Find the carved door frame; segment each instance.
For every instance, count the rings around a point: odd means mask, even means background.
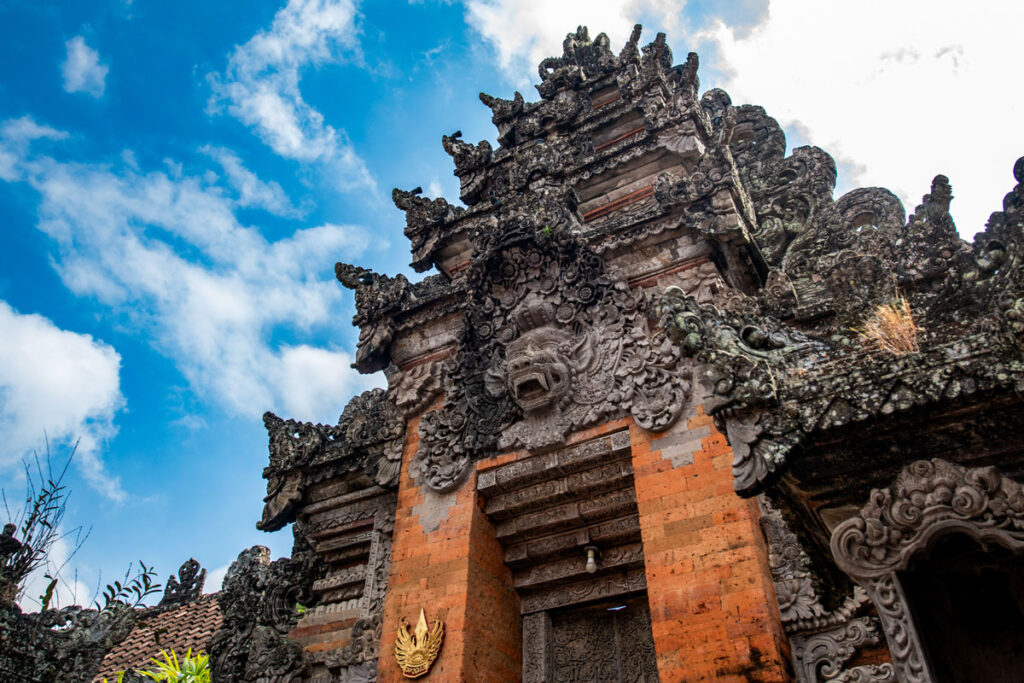
[[[865,589],[879,614],[899,680],[908,683],[930,683],[935,680],[926,656],[898,574],[906,569],[940,537],[955,533],[963,534],[978,542],[998,544],[1014,552],[1024,553],[1024,489],[1016,482],[1000,474],[994,467],[968,468],[940,459],[915,461],[903,469],[888,488],[872,490],[867,503],[857,515],[836,527],[831,538],[831,551],[838,565]]]

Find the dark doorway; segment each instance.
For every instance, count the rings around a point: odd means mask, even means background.
[[[561,683],[655,683],[659,682],[649,611],[646,596],[551,612],[552,638],[553,681]]]
[[[1024,558],[1000,546],[990,545],[983,547],[969,536],[954,534],[940,539],[929,552],[899,577],[936,681],[953,683],[976,682],[994,683],[1024,681]]]

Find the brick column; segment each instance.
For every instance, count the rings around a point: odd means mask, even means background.
[[[732,452],[724,436],[716,430],[710,418],[699,409],[665,433],[653,435],[633,425],[631,431],[633,462],[653,632],[660,676],[662,681],[791,681],[788,645],[780,621],[756,499],[740,499],[732,489]]]
[[[445,641],[438,658],[425,680],[460,682],[513,682],[521,680],[521,624],[518,600],[513,587],[511,575],[503,562],[503,551],[492,526],[482,512],[477,498],[475,470],[454,493],[442,496],[420,489],[409,476],[409,466],[418,446],[418,418],[409,422],[399,488],[389,581],[385,603],[378,671],[379,683],[405,681],[394,657],[395,636],[401,616],[414,625],[422,606],[431,625],[435,617],[445,621]]]

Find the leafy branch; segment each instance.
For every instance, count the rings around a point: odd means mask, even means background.
[[[157,575],[156,569],[139,560],[140,569],[132,577],[130,564],[123,581],[116,580],[111,584],[107,584],[101,595],[103,602],[98,599],[93,603],[98,611],[108,612],[118,606],[127,606],[134,609],[143,603],[145,598],[159,591],[161,584],[153,582],[153,578]]]

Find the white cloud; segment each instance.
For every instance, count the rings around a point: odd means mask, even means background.
[[[231,564],[221,566],[209,571],[205,581],[203,590],[204,594],[208,594],[217,592],[221,589],[225,576]]]
[[[76,36],[65,43],[66,51],[66,56],[62,66],[63,86],[65,91],[72,93],[81,92],[96,98],[101,97],[105,90],[105,80],[110,66],[101,63],[97,52],[86,44],[83,36]]]
[[[357,52],[355,8],[351,0],[292,0],[276,14],[269,30],[261,31],[232,52],[225,74],[209,76],[214,93],[210,106],[215,109],[225,102],[230,114],[255,130],[262,140],[279,155],[302,162],[316,162],[334,174],[341,189],[375,187],[374,182],[362,159],[356,154],[344,132],[326,123],[322,114],[304,100],[299,85],[301,68],[338,61]]]
[[[229,184],[238,194],[237,202],[239,206],[250,208],[260,208],[277,215],[289,217],[296,217],[302,214],[291,202],[284,190],[277,182],[261,180],[257,175],[244,166],[238,156],[229,150],[220,147],[204,146],[200,151],[216,160],[224,170]]]
[[[87,335],[60,329],[45,317],[33,314],[20,314],[5,302],[0,301],[0,367],[0,433],[5,434],[0,449],[0,466],[8,466],[35,451],[44,453],[47,435],[53,444],[69,445],[78,440],[75,462],[91,486],[114,501],[123,501],[126,496],[117,477],[112,477],[105,471],[100,455],[103,444],[117,432],[112,420],[124,403],[120,388],[120,355],[110,346]]]
[[[256,417],[268,408],[283,411],[300,410],[303,418],[334,422],[350,395],[374,382],[349,369],[350,355],[342,350],[318,350],[271,340],[338,328],[347,315],[345,295],[334,279],[329,259],[360,254],[369,244],[369,236],[360,227],[329,224],[298,230],[290,237],[269,243],[257,229],[240,224],[234,213],[236,203],[220,185],[208,183],[204,176],[173,175],[160,171],[141,173],[128,168],[116,172],[106,165],[62,163],[49,156],[27,154],[17,162],[22,176],[40,193],[38,228],[55,240],[55,265],[66,286],[77,295],[92,297],[125,316],[135,326],[152,337],[157,348],[173,359],[196,393],[218,403],[231,413]]]
[[[983,228],[989,213],[1000,208],[1003,195],[1012,187],[1011,165],[1024,151],[1024,133],[1017,120],[1024,107],[1024,90],[1009,85],[1006,79],[1018,28],[1024,21],[1024,6],[1019,3],[987,3],[980,5],[940,2],[862,3],[822,3],[809,0],[772,1],[765,21],[741,38],[721,22],[705,35],[717,48],[723,66],[731,73],[724,85],[736,103],[750,102],[762,105],[785,126],[802,126],[810,141],[832,153],[840,161],[853,161],[861,169],[846,179],[846,187],[880,185],[896,191],[912,211],[937,173],[948,174],[954,190],[953,215],[962,234],[970,235]]]
[[[307,345],[286,347],[281,350],[280,380],[282,404],[289,414],[301,416],[322,415],[324,405],[337,405],[339,397],[338,388],[351,386],[352,370],[350,366],[353,359],[348,353],[311,347]],[[338,418],[334,415],[327,418],[332,422]],[[364,384],[368,385],[372,380],[368,377]],[[376,378],[378,385],[381,378],[378,374]]]
[[[30,145],[33,141],[42,139],[59,140],[67,137],[66,133],[47,126],[38,125],[31,117],[27,116],[15,119],[8,120],[0,124],[0,179],[8,182],[19,180],[21,176],[20,160],[25,156]]]

